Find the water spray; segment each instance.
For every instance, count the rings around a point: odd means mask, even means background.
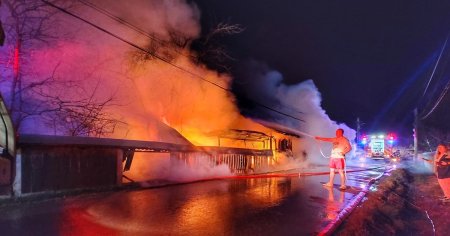
[[[320,153],[323,157],[328,159],[330,157],[325,156],[323,153],[319,143],[318,142],[315,138],[316,137],[312,135],[301,131],[297,130],[297,132],[305,136],[313,139],[318,147]]]
[[[298,130],[296,131],[301,134],[314,139],[316,137],[312,135]]]

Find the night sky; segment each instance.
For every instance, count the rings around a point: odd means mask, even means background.
[[[195,0],[202,13],[201,21],[203,32],[220,22],[242,25],[245,30],[240,34],[222,37],[219,41],[235,60],[227,60],[231,72],[238,81],[242,68],[247,60],[256,60],[264,63],[283,74],[285,83],[293,84],[312,78],[322,95],[322,105],[333,121],[344,122],[354,129],[357,116],[365,123],[363,129],[368,130],[412,130],[413,108],[419,105],[419,111],[427,112],[439,96],[450,77],[450,49],[445,49],[427,93],[422,95],[450,29],[450,1],[359,1],[322,1],[226,0]],[[448,123],[449,94],[427,121],[436,124]],[[237,93],[238,99],[244,95]],[[440,127],[448,129],[448,124]],[[213,61],[210,66],[215,67]]]

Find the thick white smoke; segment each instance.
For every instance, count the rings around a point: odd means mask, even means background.
[[[164,40],[170,40],[173,33],[179,33],[179,34],[189,38],[194,38],[198,36],[201,30],[199,24],[200,12],[197,6],[184,0],[154,0],[150,1],[146,0],[120,1],[110,1],[97,0],[89,2],[94,3],[98,8],[105,9],[113,14],[113,15],[125,20],[140,29],[153,35],[159,39]],[[92,12],[91,11],[90,16],[100,16],[98,13]]]
[[[113,101],[104,110],[115,115],[112,117],[120,121],[112,137],[132,139],[141,139],[179,143],[187,142],[169,127],[171,120],[161,119],[169,106],[176,103],[162,99],[176,97],[183,86],[179,81],[184,77],[185,83],[198,87],[200,83],[189,76],[171,66],[156,59],[140,60],[134,57],[139,50],[124,42],[67,14],[61,12],[49,6],[45,6],[39,9],[59,12],[46,22],[52,26],[45,31],[52,37],[24,41],[17,60],[21,69],[20,76],[24,88],[25,105],[45,110],[47,105],[51,111],[53,105],[37,100],[43,97],[33,96],[32,91],[60,98],[65,101],[75,101],[87,98],[96,101],[101,102],[113,97]],[[127,1],[86,1],[95,7],[90,7],[79,2],[72,6],[70,1],[61,1],[56,3],[99,27],[108,31],[122,39],[142,48],[160,50],[162,54],[172,54],[179,58],[181,48],[176,49],[169,43],[180,37],[188,39],[196,38],[200,32],[199,19],[199,10],[194,4],[190,4],[183,0],[165,1],[161,0],[153,1],[136,0],[131,3]],[[8,30],[6,45],[0,49],[2,51],[1,58],[5,79],[1,85],[1,90],[7,101],[10,96],[13,66],[17,36]],[[63,130],[51,127],[39,116],[26,116],[21,125],[19,133],[55,134],[59,135],[66,134]],[[19,21],[11,15],[8,8],[2,4],[2,20],[6,27],[13,27]],[[18,9],[29,7],[27,2],[14,2]],[[187,57],[182,57],[176,62],[190,67]],[[30,21],[25,22],[31,28],[39,26],[40,21]],[[103,10],[120,20],[113,19],[102,13]],[[198,68],[199,73],[215,73]],[[144,35],[132,29],[133,27],[147,33]],[[70,81],[77,86],[68,86],[67,81]],[[219,78],[216,80],[224,80],[227,84],[228,79]],[[39,43],[46,39],[49,43]],[[172,92],[172,96],[162,96]],[[171,84],[166,81],[176,81]],[[155,102],[159,97],[161,102]],[[151,101],[144,101],[150,97]],[[25,30],[25,34],[31,33]]]
[[[334,122],[321,106],[321,96],[319,91],[312,80],[305,81],[292,85],[288,85],[284,83],[282,74],[276,70],[272,70],[262,63],[251,61],[246,68],[250,69],[245,74],[251,77],[244,76],[239,84],[244,84],[243,89],[249,97],[260,102],[303,120],[302,122],[295,119],[268,111],[267,116],[276,117],[271,118],[273,122],[284,125],[295,130],[315,136],[334,137],[336,129],[340,128],[344,129],[344,134],[351,142],[356,136],[356,131],[350,128],[346,124]],[[306,151],[309,157],[316,162],[327,162],[320,152],[320,149],[327,156],[330,152],[331,144],[320,143],[309,137],[303,134],[303,139],[294,146],[299,156],[299,152]],[[346,106],[341,109],[348,109]]]
[[[111,117],[120,121],[110,137],[118,138],[158,141],[185,144],[189,142],[179,132],[195,135],[199,130],[224,129],[240,115],[226,91],[215,88],[167,63],[143,53],[133,45],[149,51],[161,57],[167,58],[170,62],[202,76],[226,88],[230,79],[226,76],[218,76],[216,72],[208,70],[190,61],[189,45],[171,44],[194,39],[200,32],[198,7],[183,0],[162,1],[117,1],[111,2],[93,1],[96,7],[127,22],[119,22],[84,4],[72,5],[68,10],[116,36],[111,35],[67,14],[60,12],[49,20],[51,37],[46,45],[37,41],[28,41],[24,44],[18,60],[20,67],[26,69],[20,74],[24,87],[35,86],[37,92],[67,101],[75,101],[87,99],[100,102],[112,97],[113,101],[104,109]],[[179,171],[170,168],[167,154],[155,154],[148,157],[144,154],[136,154],[129,177],[137,178],[145,176],[156,178],[161,177],[173,179],[188,178],[185,174],[179,177]],[[23,120],[19,134],[35,134],[68,135],[63,130],[50,127],[41,116],[31,116]],[[14,61],[15,35],[9,34],[6,46],[0,47],[5,77],[12,74],[12,61]],[[38,104],[37,108],[53,107],[46,101],[37,101],[43,97],[27,92],[26,104]],[[2,14],[2,22],[11,27],[17,22],[6,14]],[[12,83],[1,83],[2,94],[8,95]],[[213,171],[196,171],[201,177]],[[26,8],[28,3],[16,2],[19,7]],[[146,32],[147,36],[136,32],[133,27]],[[59,1],[63,8],[72,2]],[[39,22],[28,21],[31,27],[37,26]],[[63,122],[70,123],[70,118],[61,117]],[[2,12],[8,12],[3,3]],[[57,10],[47,6],[46,11]]]
[[[26,60],[27,72],[21,75],[29,84],[53,76],[56,81],[78,81],[83,89],[77,89],[73,87],[57,88],[45,88],[53,95],[59,95],[72,98],[94,94],[92,99],[103,100],[114,95],[114,106],[106,108],[118,119],[127,124],[120,124],[111,137],[160,141],[178,143],[187,143],[180,133],[196,144],[203,145],[215,145],[217,138],[206,139],[204,134],[218,130],[226,130],[231,128],[258,129],[265,128],[241,116],[230,94],[161,60],[140,54],[138,49],[104,32],[68,15],[61,13],[52,20],[54,24],[53,33],[58,39],[49,44],[36,44],[32,47],[27,48]],[[284,125],[313,135],[334,136],[335,128],[340,127],[345,128],[345,135],[350,139],[354,138],[355,132],[344,125],[332,121],[320,105],[321,100],[319,91],[311,80],[294,85],[285,85],[279,72],[258,66],[257,70],[250,68],[251,76],[243,82],[250,97],[262,103],[298,117],[306,122],[301,122],[279,115],[269,121]],[[104,1],[98,0],[93,2],[99,9],[103,9],[161,40],[171,42],[198,37],[200,30],[199,20],[200,14],[198,8],[184,0],[126,1]],[[188,59],[193,53],[188,51],[188,45],[174,47],[169,44],[162,44],[133,30],[123,22],[119,22],[106,16],[91,8],[81,4],[70,8],[72,12],[125,40],[167,58],[171,62],[228,89],[231,78],[226,75],[220,75],[192,62]],[[44,123],[38,118],[24,120],[21,133],[55,134],[60,135],[62,131],[46,129]],[[293,144],[298,152],[306,151],[311,158],[319,157],[317,143],[305,137],[300,144]],[[11,55],[15,42],[7,39],[6,45],[2,48],[2,61],[8,62],[12,59],[3,55]],[[155,165],[151,162],[159,158],[141,158],[142,163],[134,162],[133,166]],[[2,83],[2,93],[9,92],[8,83]],[[10,64],[4,64],[4,68],[11,69]],[[3,23],[11,20],[1,18]],[[165,163],[161,168],[168,168]]]

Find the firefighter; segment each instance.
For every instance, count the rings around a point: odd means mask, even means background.
[[[345,155],[352,149],[349,140],[343,136],[344,130],[340,128],[336,130],[336,137],[331,138],[317,137],[316,135],[315,139],[321,141],[332,142],[333,146],[329,164],[330,170],[330,178],[328,182],[323,185],[326,187],[333,187],[334,181],[335,170],[339,170],[338,171],[340,175],[341,183],[340,190],[344,190],[347,189],[346,183],[345,170]]]

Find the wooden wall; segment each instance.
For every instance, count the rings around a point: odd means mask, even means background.
[[[50,191],[68,190],[112,186],[119,184],[121,181],[121,163],[122,157],[120,149],[113,148],[90,147],[71,145],[73,146],[60,146],[42,145],[36,146],[32,145],[28,146],[21,146],[21,190],[22,194]]]

